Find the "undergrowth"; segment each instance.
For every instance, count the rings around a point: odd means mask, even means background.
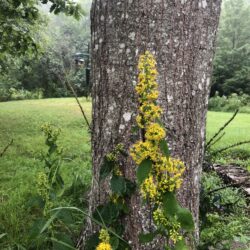
[[[74,171],[71,182],[67,179],[67,186],[64,180],[64,175],[61,168],[64,161],[62,148],[58,146],[57,141],[60,134],[60,130],[48,124],[42,127],[46,139],[47,151],[41,154],[42,168],[40,164],[30,177],[28,185],[22,185],[20,190],[16,189],[1,192],[0,229],[0,249],[60,249],[60,250],[73,248],[77,239],[79,231],[81,230],[83,221],[83,216],[76,211],[60,210],[54,210],[54,208],[65,206],[68,207],[79,207],[84,208],[86,205],[86,198],[83,194],[87,192],[89,182],[84,182],[84,178],[80,172]]]

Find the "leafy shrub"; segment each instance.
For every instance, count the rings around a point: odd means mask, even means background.
[[[217,92],[216,95],[209,100],[208,109],[212,111],[217,111],[232,112],[236,110],[236,109],[240,109],[240,112],[246,112],[250,111],[250,108],[249,110],[244,107],[250,107],[250,96],[245,94],[239,95],[234,93],[227,97],[225,96],[219,96]]]
[[[57,141],[60,131],[49,124],[45,124],[42,129],[45,135],[45,143],[47,146],[47,151],[42,154],[42,160],[44,164],[44,168],[38,167],[31,179],[31,184],[24,188],[22,187],[19,191],[15,190],[8,192],[0,192],[0,249],[35,249],[39,250],[50,249],[72,249],[74,247],[77,237],[82,226],[83,216],[77,209],[73,210],[59,209],[61,207],[85,207],[86,201],[85,194],[89,186],[83,182],[83,178],[74,169],[73,180],[72,178],[65,184],[66,180],[61,169],[64,162],[62,152],[62,148],[58,146]]]
[[[217,174],[213,172],[204,173],[202,179],[201,208],[200,206],[201,224],[201,239],[199,249],[203,250],[212,249],[229,249],[235,241],[246,244],[246,242],[242,240],[248,238],[250,231],[250,220],[247,214],[247,205],[246,200],[242,193],[238,189],[230,187],[224,188],[223,182]]]
[[[9,92],[10,91],[4,88],[0,88],[0,102],[2,102],[7,101],[11,99],[11,93]]]
[[[13,100],[17,100],[34,99],[42,99],[43,97],[43,90],[41,89],[37,89],[33,91],[30,91],[23,89],[9,88],[11,89],[0,88],[0,102]]]
[[[43,91],[41,89],[37,89],[33,91],[32,92],[24,89],[19,89],[11,88],[9,91],[11,95],[10,98],[10,100],[17,100],[34,99],[39,99],[43,98]]]

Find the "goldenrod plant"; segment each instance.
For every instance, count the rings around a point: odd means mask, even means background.
[[[147,243],[153,240],[157,235],[163,235],[166,239],[166,244],[165,249],[186,249],[184,238],[187,232],[193,231],[194,225],[191,213],[186,209],[181,207],[176,200],[175,194],[182,184],[182,176],[185,170],[185,165],[181,160],[171,157],[166,140],[166,132],[160,121],[162,110],[157,103],[159,92],[158,93],[156,62],[153,56],[150,52],[146,52],[139,60],[139,72],[138,83],[135,89],[138,96],[139,106],[138,108],[139,112],[136,119],[141,139],[131,146],[130,151],[130,155],[138,166],[137,171],[137,182],[143,199],[151,203],[153,208],[152,217],[157,228],[155,231],[145,234],[143,232],[138,236],[141,244]],[[106,202],[98,206],[92,215],[94,220],[106,230],[101,229],[99,234],[92,235],[86,242],[86,249],[104,250],[127,249],[131,249],[130,245],[122,239],[124,228],[122,224],[122,218],[128,214],[129,210],[126,204],[126,200],[129,199],[134,191],[135,184],[124,177],[120,162],[120,156],[129,157],[126,153],[122,144],[118,144],[112,151],[105,156],[100,170],[99,181],[109,178],[110,190],[110,194]],[[111,232],[110,238],[108,232]]]
[[[171,157],[166,140],[166,132],[164,128],[161,124],[160,117],[162,113],[162,109],[157,103],[159,93],[158,91],[156,63],[153,55],[148,51],[140,57],[138,66],[139,72],[138,83],[135,89],[138,96],[139,110],[136,120],[141,132],[141,140],[137,141],[130,149],[130,154],[134,161],[138,165],[137,172],[137,179],[142,197],[151,203],[153,210],[153,217],[154,223],[157,227],[157,231],[150,234],[140,234],[141,243],[152,241],[155,235],[160,234],[166,237],[166,249],[171,249],[170,246],[182,246],[181,249],[185,249],[184,236],[183,231],[192,231],[194,226],[191,213],[186,209],[182,208],[178,203],[175,196],[176,191],[181,187],[183,174],[185,170],[185,165],[181,160]]]

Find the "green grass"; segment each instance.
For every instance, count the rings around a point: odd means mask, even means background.
[[[63,166],[64,171],[69,172],[78,172],[83,169],[89,178],[90,160],[90,138],[88,133],[82,116],[74,99],[68,98],[63,99],[55,99],[35,100],[19,101],[0,103],[0,148],[2,148],[13,138],[14,142],[0,162],[0,173],[1,179],[0,186],[1,190],[7,190],[20,185],[26,185],[30,181],[31,173],[34,173],[41,165],[41,153],[47,149],[44,143],[45,139],[40,129],[41,125],[47,122],[51,123],[55,126],[61,128],[62,132],[59,138],[59,145],[63,147],[65,152],[64,155],[65,162]],[[82,103],[90,119],[91,103],[86,101]]]
[[[0,160],[0,235],[7,232],[9,241],[16,242],[24,242],[23,238],[32,219],[29,214],[25,206],[28,197],[36,192],[36,179],[38,171],[42,168],[41,153],[46,151],[46,147],[44,143],[45,139],[40,129],[42,124],[49,122],[62,129],[58,144],[64,148],[62,171],[63,176],[67,185],[71,182],[75,174],[79,175],[84,183],[89,184],[91,176],[90,145],[90,137],[87,131],[87,127],[76,103],[73,98],[31,100],[0,103],[0,152],[11,139],[14,139],[14,143]],[[238,114],[236,118],[226,130],[226,134],[222,140],[215,145],[215,148],[220,148],[243,140],[250,139],[249,129],[250,129],[250,114]],[[209,112],[208,116],[207,137],[209,138],[230,118],[232,114],[219,112]],[[91,111],[91,102],[81,98],[82,104],[90,120]],[[250,145],[243,145],[238,148],[250,154]]]
[[[244,141],[250,140],[250,114],[239,113],[231,123],[227,126],[225,130],[224,129],[225,134],[222,139],[215,144],[215,145],[211,148],[215,150],[223,148],[239,142]],[[224,153],[216,158],[217,162],[224,163],[234,163],[239,164],[245,166],[250,166],[250,144],[244,144],[224,152]],[[213,112],[208,112],[207,127],[207,140],[209,140],[225,123],[227,121],[231,118],[233,114],[231,113],[217,112]]]
[[[68,178],[75,172],[82,172],[84,177],[88,182],[90,175],[90,140],[85,123],[77,105],[73,98],[63,98],[58,99],[31,100],[0,103],[0,148],[2,148],[13,138],[14,142],[0,162],[0,188],[1,192],[6,192],[17,189],[21,186],[27,186],[34,180],[34,176],[41,164],[41,154],[46,148],[44,142],[44,137],[39,127],[46,122],[50,122],[63,130],[59,140],[59,144],[64,147],[64,155],[65,161],[63,165],[63,170]],[[220,148],[243,140],[250,139],[249,129],[250,129],[250,114],[238,114],[232,123],[225,130],[226,134],[221,141],[219,141],[213,148]],[[232,115],[231,113],[213,112],[208,112],[207,138],[209,139]],[[90,120],[91,102],[81,99],[82,103]],[[237,147],[250,153],[250,144]]]

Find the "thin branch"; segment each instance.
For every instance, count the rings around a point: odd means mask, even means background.
[[[205,148],[208,148],[210,144],[214,141],[219,134],[231,123],[239,111],[239,109],[237,109],[231,118],[221,127],[218,131],[209,141],[206,145]]]
[[[0,154],[0,156],[1,158],[4,154],[13,143],[14,140],[12,138],[11,141],[8,143]]]
[[[66,73],[64,78],[66,81],[66,85],[70,90],[74,96],[83,116],[86,123],[91,134],[92,130],[90,124],[87,118],[83,108],[74,89],[72,85],[70,83],[66,75]],[[59,77],[62,82],[63,80],[59,74],[58,73],[58,77]]]
[[[67,77],[65,77],[66,81],[66,83],[69,89],[70,89],[73,94],[80,109],[86,123],[90,132],[92,131],[90,124],[88,120],[81,104],[75,91],[73,87],[68,80]]]
[[[239,142],[223,148],[216,151],[212,152],[213,155],[220,153],[231,148],[233,148],[237,146],[239,146],[245,144],[249,144],[250,142],[250,140],[245,141]]]
[[[70,82],[69,81],[67,76],[65,67],[63,62],[63,58],[61,54],[62,65],[60,66],[62,66],[62,70],[64,74],[64,78],[66,81],[66,85],[71,91],[74,96],[79,107],[86,123],[88,127],[90,133],[92,133],[92,129],[88,120],[85,113],[83,108],[74,89]],[[59,72],[58,76],[63,83],[63,78],[62,80],[61,76]]]
[[[216,140],[211,143],[210,142],[210,146],[209,144],[206,149],[208,149],[212,147],[214,145],[219,141],[222,139],[222,136],[223,138],[226,133],[225,132],[220,136],[216,139]]]

